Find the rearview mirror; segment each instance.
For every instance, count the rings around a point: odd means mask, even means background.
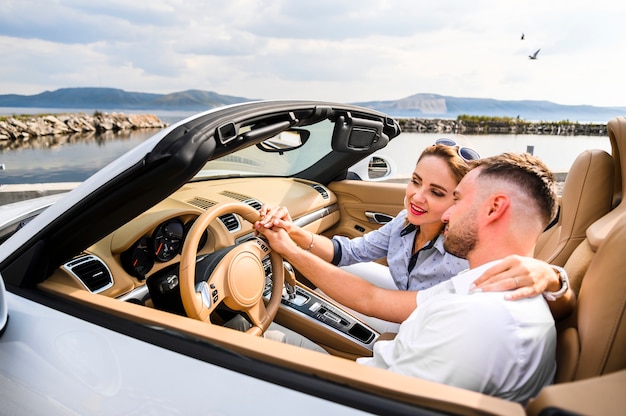
[[[262,150],[268,152],[280,152],[289,151],[301,147],[308,139],[311,133],[307,130],[299,129],[288,129],[256,145]]]

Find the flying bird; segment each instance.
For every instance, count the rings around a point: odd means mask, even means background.
[[[525,35],[523,32],[521,35],[521,40],[524,40],[525,36]]]
[[[532,61],[533,60],[537,59],[537,56],[540,51],[540,49],[536,50],[532,55],[529,55],[529,57]]]

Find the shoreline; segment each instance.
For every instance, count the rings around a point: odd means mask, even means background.
[[[76,134],[99,133],[110,131],[163,128],[169,125],[162,121],[154,114],[135,114],[95,112],[91,115],[84,113],[71,113],[12,116],[0,117],[0,146],[9,142],[26,142],[30,140],[47,136],[72,135]]]
[[[0,206],[6,205],[26,200],[47,196],[68,192],[78,186],[82,182],[60,182],[56,183],[44,183],[22,184],[6,184],[0,185]]]
[[[404,118],[396,118],[403,132],[432,133],[475,134],[524,134],[570,136],[580,135],[593,136],[607,136],[607,123],[582,123],[566,121],[548,122],[541,121],[537,122],[532,122],[520,119],[493,117],[461,116],[454,120],[446,119]]]
[[[0,117],[0,150],[14,150],[15,146],[26,147],[40,140],[51,140],[55,137],[92,137],[96,134],[112,134],[119,131],[128,131],[140,129],[159,129],[168,126],[156,116],[151,114],[143,114],[103,113],[97,112],[90,116],[84,113],[75,113],[48,115],[29,115],[6,117]],[[458,120],[411,118],[397,118],[403,132],[412,132],[470,134],[522,134],[573,135],[577,134],[602,136],[606,134],[606,125],[571,123],[564,122],[552,123],[545,122],[533,123],[518,120],[491,118],[464,119],[460,116]],[[0,206],[28,199],[70,191],[81,182],[60,182],[56,183],[0,184]],[[555,172],[560,187],[568,172]],[[407,179],[391,179],[390,182],[403,182]],[[12,126],[10,133],[3,133],[8,126]]]
[[[107,113],[96,111],[91,115],[84,113],[70,113],[0,116],[0,144],[9,141],[25,141],[46,136],[66,135],[152,128],[164,128],[169,125],[154,114],[139,114],[115,112]],[[406,117],[393,117],[399,124],[403,132],[470,134],[525,134],[566,136],[571,135],[607,136],[606,123],[587,123],[571,122],[567,120],[555,122],[551,121],[532,122],[517,118],[477,116],[464,115],[453,119]]]

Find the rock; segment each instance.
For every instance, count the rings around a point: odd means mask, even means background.
[[[565,121],[559,122],[531,122],[517,119],[481,118],[477,116],[477,120],[468,120],[405,118],[397,119],[403,132],[411,132],[447,133],[458,134],[525,134],[552,135],[576,135],[607,136],[606,124],[583,124]]]
[[[4,121],[0,121],[0,140],[27,140],[33,137],[66,135],[77,133],[100,132],[152,128],[163,128],[168,126],[156,116],[152,114],[134,114],[128,115],[121,113],[112,113],[112,114],[96,112],[93,116],[82,113],[74,114],[64,114],[24,117],[11,117]]]

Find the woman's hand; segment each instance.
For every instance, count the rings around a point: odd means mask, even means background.
[[[265,231],[276,231],[280,229],[285,231],[285,235],[288,235],[298,247],[311,252],[317,256],[328,262],[332,261],[334,254],[334,245],[330,239],[316,233],[312,230],[308,230],[301,227],[294,223],[287,208],[278,206],[274,207],[264,204],[259,212],[262,218],[254,224],[255,236],[259,233],[268,235]],[[280,248],[276,250],[280,252]]]
[[[516,300],[536,296],[547,290],[550,291],[555,291],[559,289],[561,285],[560,278],[554,269],[546,262],[529,257],[525,257],[516,255],[512,255],[506,257],[500,262],[487,270],[476,280],[470,290],[487,292],[506,291],[505,298],[509,300]]]

